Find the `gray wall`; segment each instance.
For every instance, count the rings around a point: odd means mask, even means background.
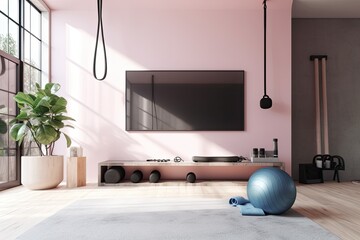
[[[293,19],[292,26],[292,176],[298,180],[298,163],[310,163],[316,153],[315,130],[314,64],[309,59],[310,55],[319,54],[328,54],[327,69],[327,83],[329,126],[329,146],[331,155],[339,155],[344,158],[346,170],[340,172],[340,180],[349,180],[360,179],[360,19]],[[333,172],[327,171],[325,175],[325,180],[330,180]]]

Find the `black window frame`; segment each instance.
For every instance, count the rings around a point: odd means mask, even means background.
[[[32,83],[32,71],[38,71],[38,79],[33,80],[42,85],[43,78],[43,33],[42,16],[43,12],[30,0],[18,0],[18,17],[17,21],[10,16],[10,1],[16,1],[14,0],[7,0],[7,14],[0,10],[0,14],[7,19],[7,37],[10,33],[10,22],[11,22],[17,25],[18,29],[16,54],[14,55],[9,54],[9,48],[7,48],[8,53],[0,50],[1,54],[11,61],[18,64],[16,86],[16,92],[23,91],[27,92],[35,90],[35,89],[31,87],[36,85]],[[26,153],[24,148],[25,142],[20,148],[16,143],[16,154],[17,180],[15,181],[0,184],[0,191],[12,187],[17,186],[21,184],[21,166],[20,159],[21,155],[32,155],[32,153],[36,152],[37,146],[33,148],[33,144],[30,142]],[[39,41],[39,66],[37,66],[31,62],[32,56],[31,52],[32,50],[32,45],[31,43],[32,39]],[[32,31],[32,19],[31,15],[33,11],[34,9],[39,15],[39,36],[37,36]],[[30,38],[29,51],[30,51],[29,60],[28,62],[25,58],[25,34],[29,34]],[[24,78],[25,74],[24,72],[27,67],[30,69],[29,90],[24,86],[25,82]],[[28,20],[30,21],[28,30],[25,26],[26,22],[25,4],[29,4],[30,8]],[[19,112],[19,110],[16,106],[16,116]]]

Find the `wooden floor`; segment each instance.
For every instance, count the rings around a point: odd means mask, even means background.
[[[183,198],[201,197],[224,199],[225,204],[230,197],[239,195],[246,196],[246,182],[219,181],[213,182],[208,181],[191,184],[182,182],[144,183],[135,184],[129,183],[124,183],[124,185],[113,187],[99,187],[95,184],[89,184],[84,187],[69,189],[62,185],[54,190],[36,191],[30,191],[21,186],[0,192],[0,239],[14,239],[18,236],[38,223],[48,217],[70,204],[80,199],[109,198],[126,198],[130,199],[147,198],[151,199],[180,197]],[[336,235],[342,239],[360,239],[360,185],[349,182],[340,183],[334,182],[327,182],[323,184],[303,185],[301,184],[297,185],[297,198],[295,203],[293,209],[306,216]]]

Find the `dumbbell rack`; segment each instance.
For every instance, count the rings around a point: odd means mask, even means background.
[[[191,161],[177,162],[172,161],[168,162],[140,161],[128,160],[109,160],[98,163],[98,186],[115,185],[120,185],[125,182],[129,182],[131,174],[136,170],[142,171],[143,175],[143,181],[147,181],[151,172],[157,169],[161,174],[161,180],[180,180],[185,181],[187,173],[194,172],[198,180],[247,180],[251,174],[251,173],[260,168],[265,167],[276,167],[284,170],[284,162],[270,162],[266,163],[254,162],[192,162]],[[124,168],[125,172],[125,177],[121,182],[113,184],[106,183],[104,179],[104,175],[107,170],[115,166],[120,166]]]

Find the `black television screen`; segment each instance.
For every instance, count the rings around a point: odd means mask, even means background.
[[[244,131],[244,71],[239,70],[233,71],[202,71],[126,71],[126,130],[131,131],[239,131]]]

